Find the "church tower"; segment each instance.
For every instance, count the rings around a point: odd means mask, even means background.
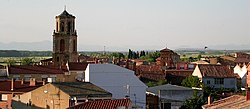
[[[68,62],[77,62],[78,58],[77,47],[77,33],[75,29],[75,16],[72,15],[67,12],[66,9],[61,13],[61,14],[55,17],[56,21],[56,30],[54,30],[53,35],[53,54],[52,58],[53,64],[59,66],[67,63]]]

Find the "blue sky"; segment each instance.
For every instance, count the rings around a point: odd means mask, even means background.
[[[136,50],[147,49],[160,49],[167,46],[172,49],[181,48],[201,48],[205,46],[228,45],[245,45],[250,43],[250,0],[1,0],[0,9],[1,18],[0,19],[0,42],[4,43],[17,42],[37,42],[47,40],[52,42],[52,33],[55,28],[55,16],[61,13],[66,5],[68,12],[76,16],[76,28],[78,32],[78,50],[102,50],[105,45],[107,50],[126,50],[130,48]],[[95,48],[91,48],[91,46],[95,46]]]

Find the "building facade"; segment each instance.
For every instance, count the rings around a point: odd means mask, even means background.
[[[68,62],[77,62],[78,58],[77,47],[77,33],[75,29],[75,16],[69,14],[65,9],[60,15],[56,16],[56,30],[54,30],[53,35],[53,53],[52,60],[54,64],[55,65],[59,66],[67,63]]]
[[[180,55],[179,55],[173,51],[167,48],[160,50],[160,58],[157,59],[157,64],[160,64],[162,66],[166,66],[167,68],[171,68],[176,67],[176,65],[179,61],[180,63]]]

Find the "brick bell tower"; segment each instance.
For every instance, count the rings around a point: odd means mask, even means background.
[[[75,29],[75,16],[72,15],[67,12],[66,9],[61,13],[61,14],[55,17],[56,21],[56,30],[54,30],[53,35],[53,49],[52,60],[54,65],[61,66],[59,65],[64,65],[68,62],[77,62],[78,58],[77,45],[77,33]]]

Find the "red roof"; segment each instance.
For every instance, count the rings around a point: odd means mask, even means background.
[[[28,81],[24,81],[24,82],[22,85],[20,80],[18,81],[16,81],[18,80],[14,81],[14,89],[15,90],[11,91],[11,80],[3,80],[5,81],[0,81],[0,87],[1,85],[0,92],[1,93],[13,93],[11,92],[21,93],[28,92],[37,88],[43,85],[43,82],[36,82],[36,85],[34,86],[30,86],[30,82]]]
[[[246,63],[250,62],[250,59],[244,58],[237,58],[233,61],[239,63]]]
[[[9,74],[64,74],[64,70],[62,67],[60,70],[60,67],[44,66],[38,65],[16,65],[14,66],[9,66],[8,69]]]
[[[141,72],[162,72],[162,66],[152,65],[138,65],[140,66],[136,66],[136,69]]]
[[[250,100],[247,101],[245,96],[239,95],[234,95],[229,97],[216,101],[213,103],[209,105],[207,104],[202,106],[203,108],[208,109],[214,109],[218,108],[229,109],[237,109],[242,108],[248,106],[250,106]]]
[[[174,52],[166,47],[165,49],[160,50],[160,52]]]
[[[82,104],[77,105],[69,108],[67,109],[117,109],[117,107],[123,106],[127,108],[125,109],[129,109],[128,108],[131,104],[132,103],[131,100],[127,99],[117,99],[115,100],[104,100],[94,101],[86,102]]]
[[[78,62],[70,62],[69,65],[69,70],[80,70],[85,71],[88,65],[88,63],[86,62],[80,62],[82,63]]]
[[[230,67],[226,66],[220,65],[204,64],[199,64],[198,67],[199,68],[201,73],[203,77],[219,77],[226,78],[235,77],[235,76],[232,70],[228,68]]]
[[[166,75],[170,75],[174,76],[185,77],[192,76],[193,70],[167,70],[165,71]]]

